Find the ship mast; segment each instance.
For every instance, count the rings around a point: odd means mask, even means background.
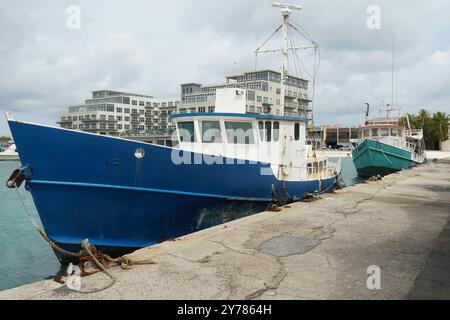
[[[292,25],[289,18],[293,10],[302,10],[302,7],[297,5],[274,2],[272,7],[278,7],[282,9],[281,11],[283,20],[283,24],[275,30],[269,38],[259,47],[255,50],[255,71],[257,68],[257,59],[259,54],[274,53],[282,52],[281,73],[281,97],[280,101],[281,107],[280,113],[283,117],[285,113],[285,103],[286,87],[288,79],[288,57],[289,51],[293,51],[296,57],[296,50],[304,50],[314,48],[317,56],[317,51],[318,45],[307,33],[301,26],[294,22],[294,23],[298,25],[301,30]],[[263,50],[263,48],[274,35],[276,35],[281,28],[283,33],[282,38],[282,49],[269,49]],[[309,45],[297,46],[293,43],[290,47],[289,45],[290,35],[290,27],[311,43]],[[314,69],[314,81],[318,67],[315,64]],[[315,63],[317,57],[315,56]]]
[[[288,76],[288,56],[289,46],[288,42],[289,22],[289,17],[292,9],[297,10],[301,10],[302,8],[301,6],[274,2],[272,7],[279,7],[283,9],[281,11],[283,19],[283,30],[282,53],[281,76],[281,108],[280,113],[283,117],[285,108],[285,102],[286,84]]]

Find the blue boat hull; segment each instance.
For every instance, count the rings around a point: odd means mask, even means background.
[[[174,149],[132,141],[25,123],[10,121],[9,125],[20,154],[22,165],[32,167],[32,177],[27,180],[27,189],[31,192],[45,230],[50,238],[65,249],[78,252],[82,240],[86,239],[106,253],[119,254],[191,233],[215,225],[261,211],[271,202],[284,203],[301,199],[308,193],[318,193],[334,190],[335,177],[320,181],[283,182],[278,180],[272,175],[261,175],[261,170],[270,165],[262,163],[237,164],[233,159],[224,159],[222,164],[175,164],[172,160]],[[139,147],[145,151],[145,156],[138,160],[134,154]],[[68,257],[58,256],[61,261]],[[197,155],[191,154],[192,160]]]

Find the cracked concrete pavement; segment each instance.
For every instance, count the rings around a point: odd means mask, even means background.
[[[131,270],[109,269],[118,279],[114,286],[104,291],[88,295],[76,293],[52,281],[48,280],[1,292],[0,299],[291,299],[450,299],[450,160],[444,160],[385,177],[382,181],[365,183],[322,196],[320,200],[308,203],[295,203],[285,207],[279,212],[264,212],[135,252],[128,256],[135,261],[152,260],[155,264],[133,266]],[[368,290],[366,283],[368,277],[367,270],[372,264],[381,267],[381,290]],[[83,289],[100,287],[110,281],[104,274],[98,273],[82,279]]]

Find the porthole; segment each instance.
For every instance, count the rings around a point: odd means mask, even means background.
[[[142,159],[145,155],[145,153],[144,149],[140,148],[136,149],[135,153],[135,157],[138,159]]]

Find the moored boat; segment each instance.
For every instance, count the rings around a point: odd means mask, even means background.
[[[354,164],[359,175],[363,177],[382,176],[410,168],[425,161],[425,154],[421,147],[422,146],[423,134],[422,130],[414,130],[406,129],[399,125],[399,117],[387,117],[385,118],[380,118],[369,121],[358,129],[358,133],[360,140],[359,144],[352,153]]]
[[[175,114],[172,119],[176,127],[174,139],[179,143],[173,147],[160,146],[126,139],[45,126],[14,120],[11,114],[7,112],[7,119],[12,134],[21,151],[22,168],[14,172],[6,185],[17,188],[25,180],[27,190],[31,192],[47,236],[57,247],[73,252],[80,250],[81,241],[87,239],[102,252],[117,255],[203,229],[207,227],[261,211],[273,204],[281,205],[334,190],[341,170],[340,162],[334,163],[323,157],[318,157],[306,142],[307,118],[297,115],[284,115],[284,98],[278,114],[266,113],[262,114],[248,113],[246,104],[247,88],[236,87],[216,89],[215,112]],[[287,79],[287,51],[299,48],[289,48],[284,40],[280,96],[286,96],[285,85]],[[282,5],[284,39],[287,39],[289,8]],[[56,249],[57,257],[63,262],[72,257]]]
[[[10,144],[6,146],[5,146],[0,153],[0,161],[16,161],[20,159],[15,144]]]

